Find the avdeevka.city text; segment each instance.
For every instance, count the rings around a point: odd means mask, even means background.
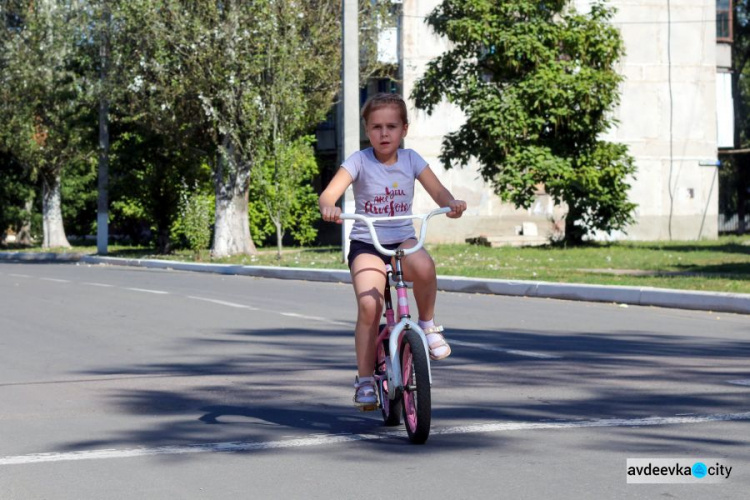
[[[629,466],[627,474],[631,476],[692,476],[692,467],[688,465],[682,467],[678,462],[673,466],[654,466],[650,463],[645,466]],[[721,476],[728,480],[733,467],[717,463],[707,468],[707,475],[712,476]]]

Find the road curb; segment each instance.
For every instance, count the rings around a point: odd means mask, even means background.
[[[25,261],[48,262],[75,262],[80,261],[88,255],[73,252],[69,253],[37,252],[0,252],[0,260],[13,261]]]
[[[447,291],[533,297],[594,302],[600,302],[685,309],[730,312],[745,314],[750,314],[750,294],[690,291],[645,287],[637,287],[539,282],[465,278],[438,276],[439,289]]]
[[[658,288],[558,283],[535,281],[507,280],[438,276],[438,288],[443,291],[532,297],[595,302],[601,302],[685,309],[728,312],[750,314],[750,294],[675,290]],[[262,278],[351,283],[349,271],[329,269],[287,268],[268,266],[250,266],[227,264],[208,264],[150,259],[133,259],[110,257],[102,257],[72,253],[0,252],[0,260],[12,261],[57,262],[82,262],[90,264],[113,265],[249,276]]]

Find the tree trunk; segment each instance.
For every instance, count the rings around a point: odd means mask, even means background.
[[[16,236],[16,243],[23,245],[32,245],[31,226],[31,219],[34,197],[33,192],[24,203],[23,221],[18,229]]]
[[[282,244],[283,234],[281,222],[276,222],[275,224],[276,228],[277,242],[277,260],[280,260],[282,255]],[[279,220],[281,220],[280,217]]]
[[[214,240],[212,248],[212,256],[221,258],[233,255],[246,254],[258,254],[250,234],[248,212],[249,178],[250,167],[234,155],[234,149],[229,139],[225,138],[222,145],[223,152],[217,160],[217,167],[215,181],[216,202]],[[227,160],[231,161],[232,165],[227,165]]]
[[[156,245],[157,253],[162,254],[167,254],[171,253],[172,249],[172,245],[170,235],[170,229],[166,224],[162,223],[161,224],[157,223],[156,238]]]
[[[244,193],[234,193],[230,196],[221,195],[217,191],[216,202],[216,212],[214,238],[212,253],[213,257],[224,257],[241,254],[256,254],[257,252],[250,235],[248,212],[248,193],[246,189]]]
[[[575,204],[569,200],[565,200],[568,207],[568,211],[565,217],[565,232],[563,241],[565,245],[580,245],[587,231],[581,226],[574,223],[580,219],[581,219],[582,214]]]
[[[43,248],[50,248],[61,247],[70,248],[71,246],[67,239],[64,228],[61,207],[61,175],[59,171],[51,174],[43,176]]]

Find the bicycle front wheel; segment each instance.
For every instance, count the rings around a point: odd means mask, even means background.
[[[431,396],[427,356],[421,339],[415,331],[407,331],[402,342],[401,355],[401,365],[404,387],[402,399],[404,420],[409,439],[414,444],[424,444],[429,436],[431,421]]]

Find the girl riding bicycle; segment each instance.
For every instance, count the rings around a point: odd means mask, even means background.
[[[361,112],[371,147],[353,154],[347,158],[319,198],[319,207],[324,221],[341,223],[341,209],[334,205],[349,185],[353,185],[355,200],[355,213],[372,216],[390,216],[411,214],[414,191],[414,179],[418,179],[427,192],[440,207],[451,207],[448,217],[459,218],[466,209],[466,202],[455,199],[439,180],[423,158],[413,150],[398,148],[408,131],[407,108],[403,98],[396,94],[379,93],[373,96],[365,104]],[[355,341],[358,375],[355,381],[354,405],[362,407],[371,406],[377,402],[375,382],[372,375],[376,356],[376,342],[383,306],[383,293],[386,283],[386,264],[390,263],[390,258],[381,255],[374,246],[367,227],[362,222],[356,222],[352,228],[348,261],[358,307]],[[451,350],[443,335],[443,327],[434,323],[437,282],[434,261],[423,248],[403,259],[404,279],[413,282],[413,291],[419,313],[418,324],[427,336],[430,357],[435,360],[443,359],[450,355]],[[411,248],[416,244],[415,232],[411,220],[398,220],[391,223],[375,223],[379,241],[386,249]]]

